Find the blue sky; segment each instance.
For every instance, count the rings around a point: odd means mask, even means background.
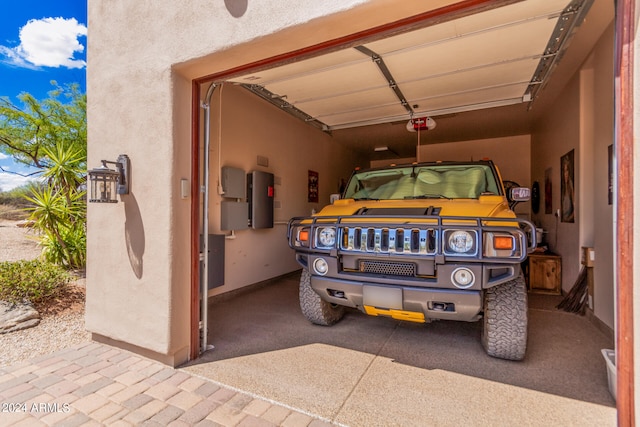
[[[54,88],[50,82],[54,80],[61,85],[72,83],[79,83],[82,93],[86,91],[87,6],[87,0],[19,0],[2,1],[2,14],[0,14],[0,97],[6,97],[20,106],[17,96],[23,92],[31,93],[35,98],[40,100],[48,98],[48,92]],[[17,175],[0,171],[0,190],[6,191],[24,184],[27,179]],[[29,172],[0,152],[0,165],[3,169],[25,174]]]

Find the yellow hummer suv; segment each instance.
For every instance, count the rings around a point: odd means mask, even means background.
[[[354,171],[340,199],[310,217],[297,217],[290,220],[287,234],[290,247],[295,250],[297,262],[303,267],[299,292],[300,306],[305,317],[314,324],[331,325],[343,318],[344,307],[356,308],[372,316],[386,316],[404,321],[427,322],[434,320],[483,321],[481,341],[488,355],[504,359],[521,360],[525,355],[527,340],[527,291],[520,265],[536,245],[535,226],[528,221],[517,218],[512,209],[514,203],[529,199],[528,188],[513,187],[506,190],[496,166],[490,161],[420,163]]]

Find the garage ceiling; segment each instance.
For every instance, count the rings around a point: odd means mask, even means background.
[[[315,126],[335,134],[340,130],[384,123],[397,123],[396,131],[405,127],[409,119],[429,116],[438,121],[461,113],[518,104],[525,111],[545,85],[579,23],[583,21],[592,0],[528,0],[423,28],[309,59],[233,78],[232,82],[242,85],[256,94]]]

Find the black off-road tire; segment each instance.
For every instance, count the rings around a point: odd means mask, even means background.
[[[299,291],[299,295],[300,305],[303,315],[311,322],[318,325],[328,326],[332,325],[341,320],[344,314],[344,307],[332,304],[321,299],[311,287],[311,274],[303,268],[300,280]]]
[[[484,313],[482,335],[482,343],[488,355],[502,359],[515,360],[522,360],[525,356],[527,344],[527,332],[528,316],[527,293],[526,284],[522,273],[519,277],[503,284],[487,289],[484,295]]]

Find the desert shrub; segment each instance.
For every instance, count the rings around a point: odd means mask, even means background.
[[[39,243],[42,248],[42,254],[45,259],[50,262],[71,269],[82,269],[86,264],[86,232],[84,222],[67,227],[59,226],[57,230],[57,234],[49,230],[41,230]]]
[[[71,280],[71,276],[61,267],[45,261],[36,259],[38,260],[26,260],[11,262],[0,262],[0,300],[11,302],[20,302],[26,300],[35,305],[43,302],[47,299],[57,296],[65,289]]]
[[[27,200],[26,197],[31,195],[33,190],[33,184],[26,184],[28,185],[21,186],[8,191],[4,191],[0,192],[0,205],[9,205],[13,206],[17,208],[27,208],[33,204]]]
[[[33,221],[33,227],[40,237],[40,244],[43,249],[43,255],[47,261],[72,269],[84,268],[86,261],[86,212],[85,191],[78,191],[73,188],[66,190],[57,189],[52,185],[35,191],[28,199],[33,203],[33,207],[27,209],[30,213],[28,220]]]
[[[7,191],[0,192],[0,219],[11,220],[23,220],[27,218],[28,212],[24,209],[31,207],[32,203],[25,198],[32,193],[31,185],[27,185]]]
[[[22,208],[17,207],[13,205],[5,204],[0,204],[0,219],[6,220],[17,221],[27,219],[28,213]]]

